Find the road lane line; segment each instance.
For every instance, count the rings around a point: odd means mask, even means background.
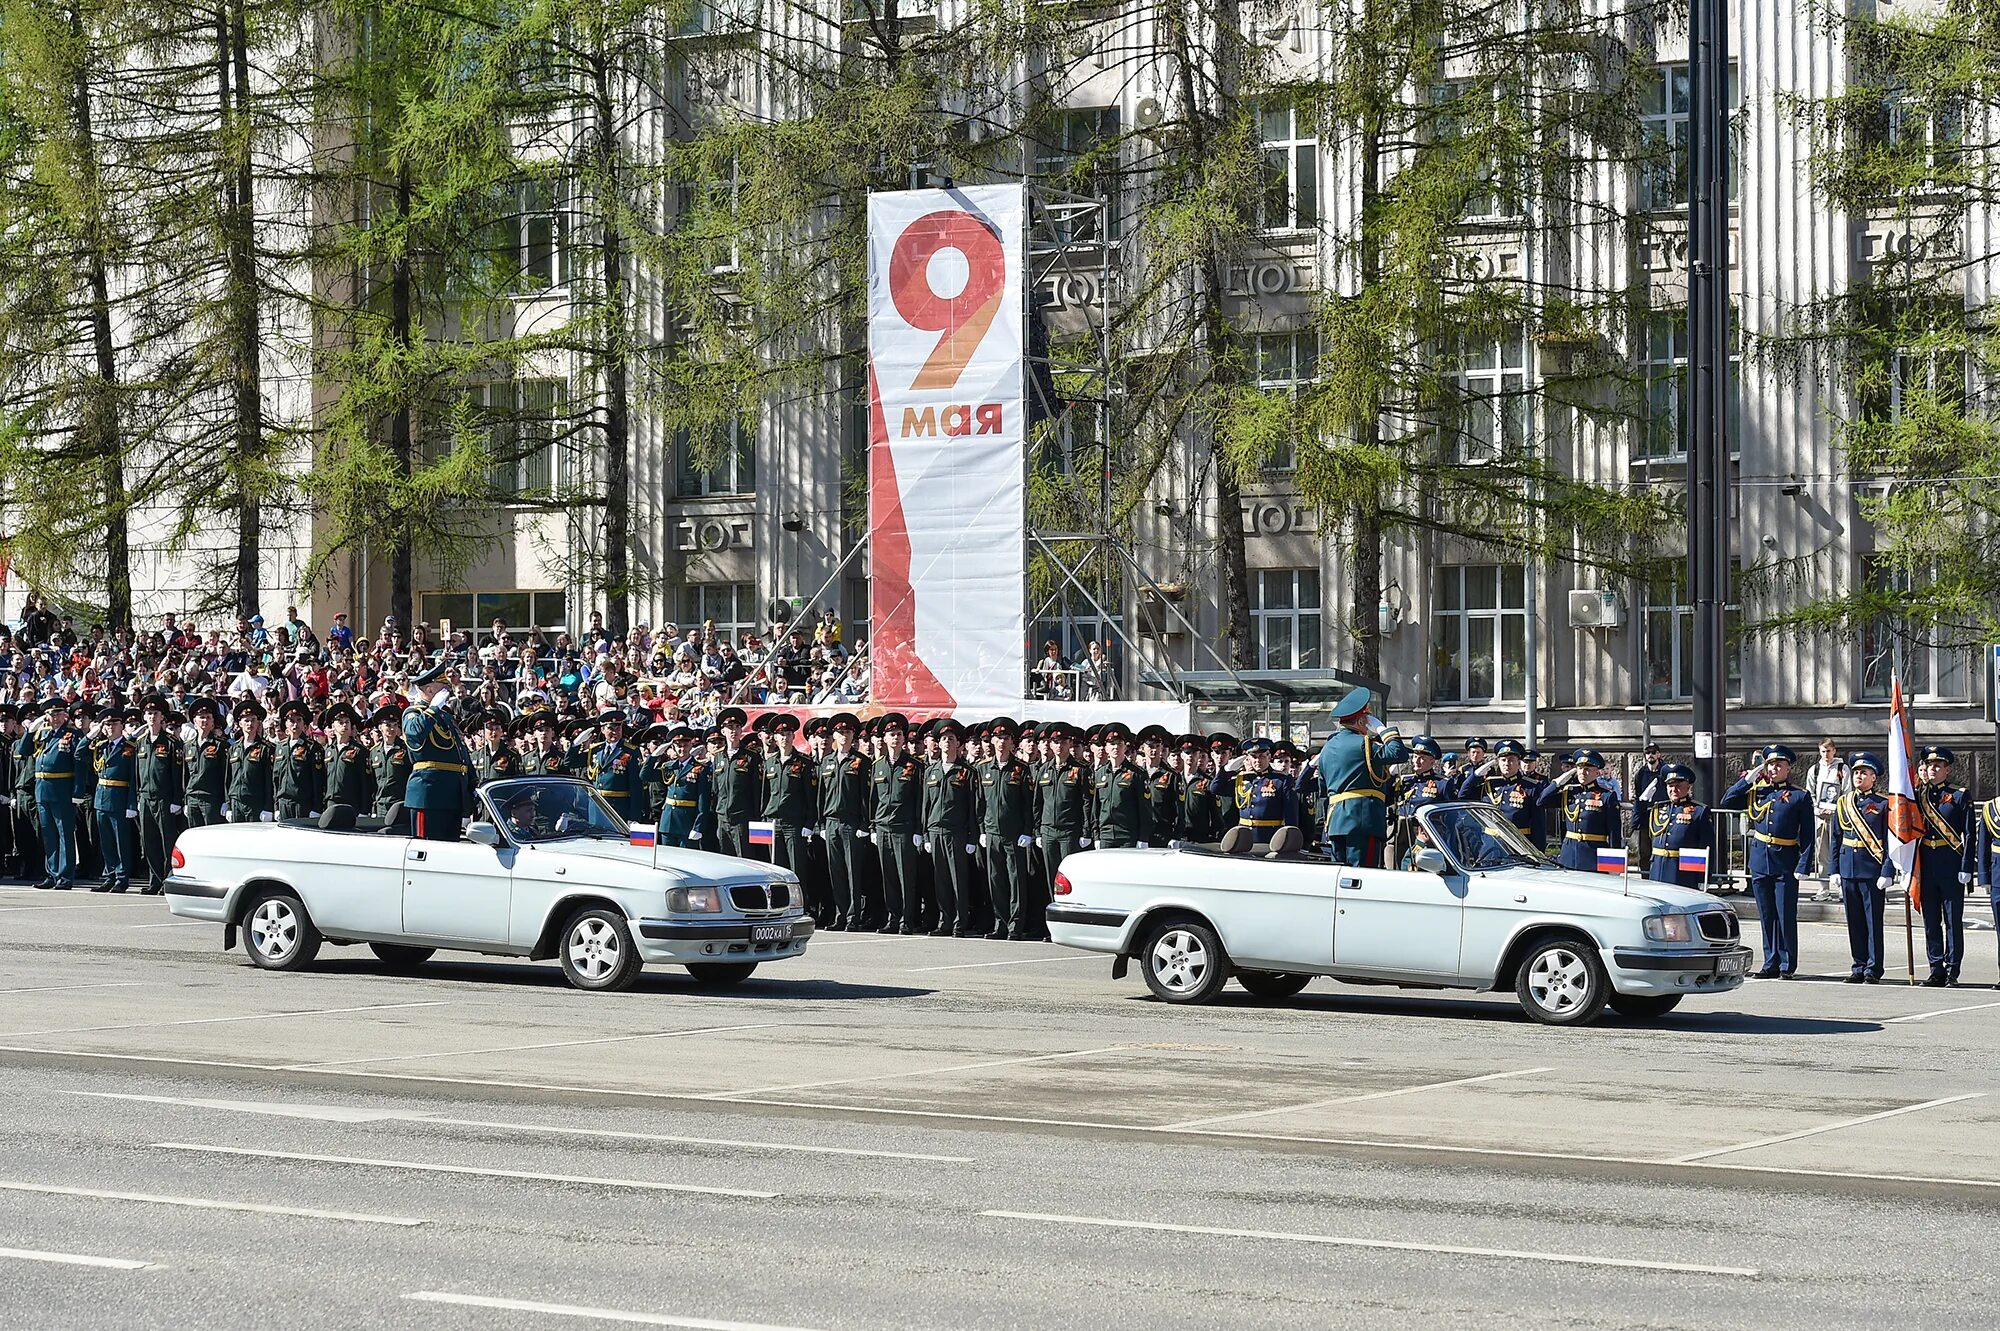
[[[529,1051],[568,1047],[587,1046],[734,1031],[771,1028],[791,1024],[770,1022],[661,1031],[614,1037],[608,1037],[462,1050],[429,1052],[305,1063],[289,1065],[286,1070],[309,1071],[383,1062],[470,1056],[495,1053]]]
[[[128,1271],[166,1269],[160,1265],[140,1260],[113,1258],[100,1256],[0,1247],[0,1258]]]
[[[1555,1071],[1547,1066],[1454,1079],[1258,1110],[1192,1120],[1166,1125],[1160,1130],[1190,1130],[1217,1124],[1303,1111],[1324,1107],[1392,1098],[1433,1090],[1482,1083]]]
[[[1559,1264],[1751,1278],[1759,1276],[1759,1269],[1526,1250],[1518,1250],[1204,1226],[1198,1226],[1065,1215],[990,1210],[981,1212],[981,1216],[1056,1224],[1293,1242],[1330,1246],[1531,1261]]]
[[[194,1209],[231,1211],[404,1227],[414,1227],[426,1224],[426,1220],[266,1204],[49,1185],[0,1180],[0,1191],[166,1205]]]
[[[1883,1019],[1881,1024],[1895,1024],[1922,1021],[1935,1017],[1977,1010],[1982,1010],[2000,1007],[2000,1002],[1990,1002]]]
[[[1098,1048],[970,1063],[851,1078],[750,1088],[739,1090],[707,1093],[692,1098],[707,1100],[726,1100],[775,1092],[847,1085],[943,1074],[1066,1059],[1127,1050],[1130,1045],[1118,1045]]]
[[[685,1317],[574,1305],[556,1304],[535,1301],[456,1294],[434,1291],[417,1291],[402,1296],[407,1300],[509,1311],[537,1313],[553,1316],[680,1328],[690,1331],[806,1331],[804,1329],[738,1321]]]
[[[76,910],[97,910],[114,908],[114,903],[78,903],[72,904],[25,906],[8,906],[0,907],[0,913],[38,912]]]
[[[1677,1157],[1663,1162],[1674,1164],[1693,1164],[1719,1156],[1798,1140],[1830,1132],[1982,1097],[1985,1093],[1965,1093],[1821,1125],[1816,1127]]]
[[[910,974],[1048,963],[1053,962],[1103,960],[1102,954],[1092,953],[1065,953],[1052,955],[1000,961],[933,966],[909,969],[904,972]]]
[[[309,1016],[381,1011],[451,1005],[454,1000],[433,1000],[429,1001],[370,1005],[329,1009],[290,1011],[210,1018],[173,1020],[169,1021],[5,1032],[0,1032],[0,1038],[21,1038],[53,1034],[92,1033],[211,1024],[223,1024]]]
[[[248,1113],[340,1123],[359,1124],[419,1117],[406,1111],[361,1109],[336,1106],[173,1097],[157,1095],[80,1091],[67,1091],[63,1093],[92,1098]]]
[[[579,1184],[635,1190],[673,1192],[764,1200],[778,1198],[778,1193],[695,1185],[585,1176],[577,1176],[422,1162],[312,1154],[191,1143],[165,1142],[153,1143],[152,1148],[304,1163],[334,1164],[408,1171],[544,1182]]]
[[[170,927],[197,927],[205,925],[212,926],[215,922],[199,920],[173,920],[164,922],[127,926],[132,929],[154,929]]]
[[[126,987],[144,987],[153,982],[107,982],[103,983],[92,983],[40,986],[0,989],[0,994],[12,994],[117,988]]]

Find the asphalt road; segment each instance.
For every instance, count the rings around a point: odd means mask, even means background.
[[[1653,1026],[1610,1020],[1578,1032],[1535,1027],[1503,999],[1317,985],[1278,1006],[1235,993],[1212,1009],[1170,1009],[1096,959],[1042,945],[824,934],[806,956],[721,993],[663,971],[623,996],[572,993],[553,967],[450,957],[407,977],[383,974],[361,950],[329,949],[311,973],[270,976],[219,950],[219,929],[172,921],[158,900],[0,891],[0,1303],[10,1326],[60,1328],[581,1327],[899,1328],[1348,1327],[1844,1327],[1978,1325],[1995,1291],[1989,1253],[2000,1208],[2000,1005],[1990,927],[1973,932],[1966,988],[1846,987],[1844,931],[1805,925],[1806,978],[1701,1001]]]

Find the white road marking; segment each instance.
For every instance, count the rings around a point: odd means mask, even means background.
[[[162,1269],[159,1265],[140,1260],[0,1247],[0,1258],[128,1271]]]
[[[172,920],[164,922],[127,926],[132,929],[154,929],[170,927],[185,927],[214,926],[216,922],[197,920]]]
[[[403,1295],[408,1300],[605,1321],[682,1328],[692,1331],[800,1331],[804,1329],[736,1321],[685,1317],[523,1300],[454,1294],[434,1291],[420,1291]]]
[[[329,1164],[528,1181],[578,1184],[634,1190],[686,1193],[766,1200],[777,1198],[778,1193],[704,1186],[586,1176],[575,1176],[423,1162],[285,1152],[247,1148],[172,1142],[153,1143],[153,1148],[240,1157]]]
[[[708,1100],[724,1100],[775,1092],[865,1083],[944,1074],[1089,1056],[1129,1049],[1128,1044],[1105,1047],[929,1068],[851,1078],[749,1088],[735,1091],[712,1092],[692,1098]]]
[[[0,913],[112,909],[115,903],[78,903],[76,904],[59,904],[28,906],[12,906],[0,907]]]
[[[414,1114],[391,1110],[372,1110],[339,1106],[185,1098],[141,1094],[74,1091],[67,1093],[94,1098],[210,1109],[331,1122],[357,1124],[420,1117]]]
[[[2000,1007],[2000,1002],[1990,1002],[1883,1019],[1883,1024],[1893,1024],[1922,1021],[1935,1017],[1969,1011],[1990,1009]]]
[[[1811,1128],[1673,1158],[1663,1163],[1691,1164],[1719,1156],[1793,1141],[1851,1127],[1981,1097],[1985,1093],[1965,1093],[1821,1125]]]
[[[11,1181],[0,1181],[0,1191],[167,1205],[194,1209],[232,1211],[405,1227],[425,1225],[426,1220],[265,1204],[48,1185]]]
[[[286,1070],[307,1071],[363,1064],[529,1051],[568,1047],[587,1046],[734,1031],[770,1028],[791,1023],[755,1023],[641,1033],[632,1035],[461,1050],[413,1053],[290,1065]]]
[[[151,982],[108,982],[26,987],[0,989],[0,994],[10,994],[135,987],[143,987]]]
[[[1427,1091],[1551,1072],[1553,1068],[1539,1067],[1455,1079],[1258,1110],[1186,1121],[1165,1126],[1163,1130],[1194,1129],[1216,1124],[1303,1111],[1324,1107],[1392,1098]]]
[[[1092,953],[1065,953],[1061,954],[999,961],[922,967],[909,969],[903,973],[923,973],[1046,963],[1050,962],[1104,960],[1101,955]]]
[[[1047,1223],[1292,1242],[1331,1246],[1545,1262],[1559,1264],[1754,1278],[1759,1275],[1759,1269],[1525,1250],[1503,1249],[1218,1227],[1185,1225],[1091,1217],[991,1210],[980,1212],[982,1216]]]
[[[0,1032],[0,1038],[16,1038],[55,1034],[90,1033],[210,1024],[221,1024],[312,1016],[381,1011],[451,1005],[451,1000],[428,1001],[370,1005],[329,1009],[290,1011],[210,1018],[172,1020],[168,1021],[6,1032]]]

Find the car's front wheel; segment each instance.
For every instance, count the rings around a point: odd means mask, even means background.
[[[615,991],[629,988],[635,981],[642,965],[624,917],[619,912],[596,906],[580,912],[565,925],[560,952],[561,965],[568,981],[580,990]]]
[[[1559,1025],[1582,1025],[1599,1017],[1609,994],[1608,980],[1594,949],[1575,937],[1558,936],[1535,943],[1521,961],[1516,980],[1517,997],[1526,1013],[1538,1022]]]
[[[1190,918],[1167,921],[1152,931],[1141,951],[1140,960],[1148,986],[1157,997],[1176,1004],[1210,1003],[1220,994],[1231,972],[1218,935],[1205,923]]]
[[[685,968],[696,982],[705,986],[724,986],[736,984],[748,979],[756,970],[758,964],[754,962],[737,963],[688,963]]]
[[[253,901],[245,914],[242,925],[246,951],[253,963],[261,968],[282,971],[302,969],[316,958],[323,940],[300,900],[288,892],[269,892]]]
[[[371,942],[370,949],[385,966],[392,970],[403,970],[414,969],[429,960],[436,953],[434,948]]]
[[[1247,970],[1237,970],[1235,977],[1244,990],[1257,998],[1278,1000],[1294,996],[1306,987],[1312,977],[1302,974]]]
[[[1608,999],[1610,1007],[1623,1016],[1634,1019],[1649,1020],[1665,1016],[1679,1005],[1683,996],[1679,994],[1657,995],[1626,995],[1613,992]]]

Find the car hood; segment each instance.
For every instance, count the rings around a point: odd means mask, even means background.
[[[611,861],[642,869],[655,869],[670,872],[704,883],[724,885],[792,879],[789,870],[744,859],[690,849],[667,847],[655,848],[602,839],[575,838],[561,841],[536,843],[532,848],[538,854]]]
[[[1567,888],[1629,900],[1644,906],[1649,904],[1676,910],[1730,909],[1708,893],[1649,880],[1577,871],[1515,868],[1500,871],[1494,876],[1513,881],[1543,885],[1558,883]]]

